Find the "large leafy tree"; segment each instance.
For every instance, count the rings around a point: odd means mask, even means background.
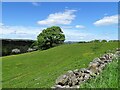
[[[42,49],[47,49],[51,47],[54,47],[55,46],[63,43],[65,39],[65,34],[64,36],[63,32],[60,27],[56,26],[52,26],[52,27],[45,29],[37,36],[37,43],[39,48]]]

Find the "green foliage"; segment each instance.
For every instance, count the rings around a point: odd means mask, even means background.
[[[120,40],[109,40],[109,42],[120,42]]]
[[[107,40],[103,40],[100,42],[107,42]]]
[[[90,80],[89,80],[86,82],[80,85],[81,88],[118,88],[118,60],[116,60],[111,63],[107,65],[107,66],[100,75],[95,78],[93,78]]]
[[[65,36],[62,31],[60,27],[56,26],[52,26],[52,27],[45,29],[37,36],[37,43],[40,49],[47,49],[55,46],[63,43],[65,39]]]
[[[89,42],[98,43],[101,41],[99,40],[93,40]]]
[[[17,55],[11,56],[7,56],[2,58],[2,68],[3,74],[2,72],[3,79],[2,77],[3,88],[49,88],[55,84],[55,81],[57,77],[61,75],[66,73],[69,70],[73,70],[77,69],[84,68],[88,67],[88,65],[95,57],[99,57],[101,55],[99,54],[104,54],[105,51],[114,49],[114,48],[118,47],[118,43],[114,42],[107,42],[107,43],[100,44],[102,43],[97,43],[96,45],[101,47],[103,48],[97,48],[97,52],[94,52],[92,48],[90,47],[94,47],[94,43],[89,43],[69,44],[61,45],[57,47],[52,48],[47,50],[41,51],[36,51],[28,53]]]
[[[31,44],[30,48],[33,48],[34,46],[38,46],[38,42],[37,41],[33,41],[35,42]]]
[[[88,43],[85,41],[80,41],[77,43]]]
[[[2,53],[2,56],[11,55],[12,54],[12,50],[16,48],[20,49],[21,53],[23,53],[27,52],[27,50],[34,41],[32,40],[24,40],[10,39],[4,39],[0,40],[1,42],[2,40],[2,51],[1,49]]]
[[[92,42],[96,42],[97,43],[101,41],[99,40],[95,40]]]

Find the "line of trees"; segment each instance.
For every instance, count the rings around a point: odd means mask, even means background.
[[[94,43],[105,42],[103,43],[108,42],[120,42],[120,40],[108,40],[110,41],[104,40],[93,40],[89,41],[80,41],[77,43],[91,43],[96,42]]]
[[[31,45],[31,44],[35,42],[34,40],[24,40],[18,39],[20,40],[16,39],[0,39],[0,42],[2,42],[2,47],[0,47],[1,48],[0,52],[1,50],[0,54],[1,52],[2,56],[7,56],[8,55],[15,54],[15,52],[20,53],[25,53],[27,50]]]

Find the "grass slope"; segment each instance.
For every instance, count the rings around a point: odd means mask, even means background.
[[[95,57],[99,57],[101,53],[102,54],[106,52],[105,51],[114,49],[114,48],[118,47],[118,44],[114,42],[110,42],[112,43],[85,43],[79,44],[63,45],[49,49],[50,50],[39,51],[23,54],[12,56],[7,56],[2,58],[2,62],[3,68],[2,66],[3,74],[3,79],[2,84],[3,82],[3,88],[23,88],[27,87],[32,88],[48,88],[54,85],[55,83],[56,78],[62,74],[66,73],[66,71],[71,70],[73,70],[79,68],[84,68],[88,66],[89,62],[93,60]]]
[[[79,86],[82,88],[118,88],[118,60],[116,60],[106,66],[105,70],[103,70],[103,72],[98,76],[97,77],[87,81],[87,82],[84,83]]]

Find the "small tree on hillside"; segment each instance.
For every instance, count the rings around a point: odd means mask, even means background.
[[[107,40],[103,40],[100,42],[107,42]]]
[[[100,42],[100,40],[93,40],[89,42],[95,42],[96,43]]]
[[[51,47],[55,46],[59,44],[62,44],[64,42],[65,38],[65,36],[62,31],[60,27],[56,26],[52,26],[52,27],[45,29],[37,36],[37,43],[39,48],[42,49],[47,49]]]
[[[99,40],[95,40],[92,42],[98,43],[101,41]]]

